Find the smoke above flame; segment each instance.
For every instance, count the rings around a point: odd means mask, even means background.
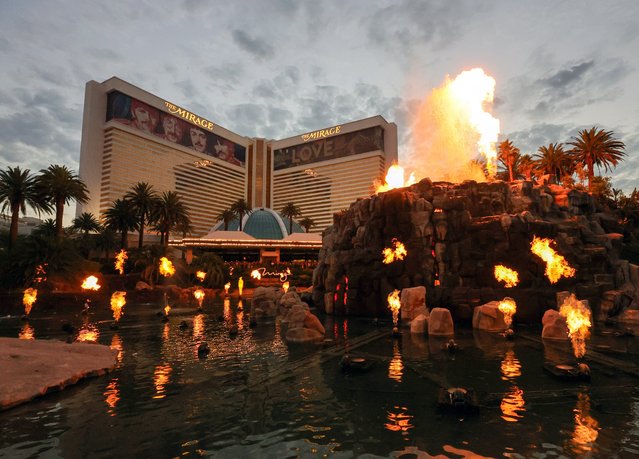
[[[490,112],[494,96],[495,80],[484,72],[480,67],[461,72],[452,80],[447,76],[443,84],[434,90],[422,103],[412,121],[412,153],[407,159],[407,165],[435,181],[459,182],[469,179],[484,182],[486,178],[481,165],[476,161],[485,161],[489,179],[496,173],[496,144],[500,130],[500,123]]]
[[[574,294],[570,294],[564,301],[560,307],[559,314],[566,318],[566,322],[568,327],[569,336],[571,340],[575,356],[579,358],[584,356],[586,351],[586,340],[590,335],[590,328],[592,324],[590,308],[583,302],[578,300]]]

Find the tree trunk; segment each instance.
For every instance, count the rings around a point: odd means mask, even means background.
[[[144,215],[143,215],[140,221],[139,226],[139,238],[138,247],[141,248],[142,248],[143,244],[144,232],[144,222],[145,220]]]
[[[9,248],[14,247],[17,241],[18,229],[18,224],[20,207],[18,203],[12,206],[12,213],[10,231],[10,235]]]
[[[240,213],[239,216],[239,231],[242,231],[242,227],[243,213]]]
[[[512,163],[510,161],[508,164],[510,182],[512,182],[514,180],[513,175]]]
[[[57,242],[62,241],[63,237],[63,220],[64,204],[64,200],[56,200],[56,238]]]
[[[290,217],[289,218],[289,235],[292,234],[292,220],[293,220],[292,216]]]
[[[592,157],[587,158],[588,176],[588,191],[591,192],[592,190],[592,179],[594,176],[594,170]]]
[[[121,241],[121,249],[126,249],[127,247],[127,238],[128,234],[127,230],[123,230],[122,232]]]

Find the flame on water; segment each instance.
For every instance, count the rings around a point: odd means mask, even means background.
[[[101,287],[102,286],[98,284],[98,278],[95,276],[91,275],[84,279],[82,285],[81,283],[81,288],[85,290],[92,290],[96,291],[100,289]]]
[[[287,281],[282,284],[282,287],[285,293],[287,292],[290,286],[290,285],[289,281]]]
[[[571,445],[575,453],[580,455],[591,451],[593,445],[597,439],[600,428],[597,420],[590,415],[591,408],[590,403],[590,399],[588,393],[582,392],[578,394],[578,400],[574,410],[575,428],[571,440]]]
[[[574,277],[576,270],[570,266],[563,256],[558,254],[554,249],[550,247],[552,240],[547,238],[538,238],[535,236],[531,244],[531,251],[542,259],[546,264],[545,274],[551,283],[555,283],[563,277]]]
[[[155,399],[161,399],[166,397],[165,391],[165,387],[170,381],[170,376],[172,371],[172,367],[167,364],[163,365],[159,365],[155,367],[153,380],[156,392],[156,395],[152,397]]]
[[[121,249],[119,253],[117,255],[116,253],[115,262],[115,268],[122,276],[124,273],[124,269],[125,263],[128,258],[127,250]]]
[[[80,342],[89,342],[93,343],[97,342],[99,337],[99,333],[96,327],[88,324],[79,330],[76,340]]]
[[[489,113],[494,98],[495,80],[478,67],[461,73],[452,80],[447,76],[442,86],[435,89],[422,103],[412,121],[412,147],[413,155],[406,160],[414,170],[427,171],[430,179],[458,182],[468,179],[485,182],[486,178],[480,165],[475,162],[479,157],[485,162],[489,177],[493,177],[496,171],[496,144],[500,130],[500,122]]]
[[[399,406],[394,406],[394,410],[400,410],[397,412],[387,411],[387,422],[383,425],[387,430],[395,432],[400,432],[404,435],[408,435],[409,430],[415,427],[412,423],[413,416],[408,413],[408,408]]]
[[[403,373],[403,365],[402,356],[400,351],[398,342],[396,340],[393,345],[393,357],[389,364],[388,375],[389,379],[393,380],[399,383],[403,382],[402,381]]]
[[[504,314],[504,322],[509,329],[512,324],[512,318],[515,313],[517,308],[515,300],[509,297],[505,297],[498,305],[498,309]]]
[[[397,260],[403,260],[406,255],[407,255],[407,251],[403,243],[399,242],[396,238],[392,238],[392,247],[386,248],[383,249],[382,254],[384,258],[383,261],[384,264],[389,264]]]
[[[589,307],[583,302],[578,300],[574,294],[570,294],[564,301],[560,307],[559,312],[566,320],[568,330],[568,334],[571,340],[575,356],[579,358],[584,356],[586,351],[586,340],[590,334],[590,328],[592,324],[591,319],[591,312]]]
[[[228,294],[231,284],[230,282],[227,282],[224,286],[225,293]]]
[[[260,271],[256,269],[257,270],[253,270],[250,275],[251,275],[251,277],[257,280],[260,280],[262,276],[261,275]]]
[[[31,311],[32,307],[35,302],[37,298],[37,289],[33,288],[28,288],[24,290],[23,297],[23,303],[25,310],[25,315],[29,315]]]
[[[165,277],[169,277],[173,275],[175,273],[175,269],[172,263],[169,259],[165,257],[161,257],[160,259],[159,270],[160,274]]]
[[[392,313],[393,321],[395,327],[398,323],[398,318],[401,305],[400,300],[400,290],[395,290],[389,294],[387,298],[388,302],[388,306]]]
[[[205,291],[199,288],[192,293],[198,302],[198,307],[201,308],[202,308],[202,304],[205,296]]]
[[[116,322],[118,322],[123,314],[122,310],[126,302],[126,291],[115,291],[112,295],[110,301],[110,306],[113,312],[113,316]]]
[[[206,277],[206,272],[202,271],[197,271],[196,274],[196,278],[201,281],[205,281],[204,280]]]
[[[496,265],[494,269],[494,275],[496,280],[500,282],[504,282],[506,288],[511,288],[515,286],[519,283],[519,279],[518,272],[503,265]]]
[[[167,318],[171,309],[170,305],[168,304],[166,304],[164,308],[164,314]]]
[[[26,340],[32,340],[35,338],[34,333],[34,329],[27,323],[25,323],[19,333],[19,339]]]
[[[108,407],[107,411],[110,416],[116,416],[115,408],[120,399],[120,392],[118,386],[118,378],[114,378],[107,386],[103,395],[105,396],[105,402]]]
[[[376,189],[375,193],[380,193],[388,191],[392,189],[400,188],[410,186],[416,182],[414,173],[410,174],[409,178],[405,181],[404,174],[404,168],[396,164],[392,164],[389,168],[383,182],[377,180],[373,183]]]
[[[242,295],[244,282],[242,277],[239,277],[238,282],[238,286],[239,296],[241,297]]]

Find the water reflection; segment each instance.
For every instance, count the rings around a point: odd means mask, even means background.
[[[166,396],[165,391],[165,387],[170,381],[170,375],[172,371],[172,367],[168,364],[156,366],[154,372],[154,383],[156,394],[153,398],[158,399],[164,398]]]
[[[164,342],[168,341],[170,328],[168,323],[165,323],[163,328],[162,337],[163,342]]]
[[[118,353],[116,357],[116,359],[118,366],[122,363],[123,355],[123,349],[122,342],[120,337],[117,333],[113,335],[111,342],[110,348],[118,351]]]
[[[588,393],[582,392],[578,394],[578,400],[574,410],[575,416],[575,428],[570,441],[570,446],[574,453],[581,454],[592,451],[594,444],[598,438],[598,434],[600,429],[598,421],[590,415],[591,406],[590,405],[590,398]]]
[[[35,337],[34,329],[27,323],[25,323],[19,333],[19,339],[26,340],[33,340]]]
[[[236,313],[236,318],[238,329],[238,330],[242,330],[244,327],[244,312],[243,303],[241,299],[238,301]]]
[[[231,324],[232,319],[232,315],[230,303],[230,298],[226,297],[225,299],[224,297],[223,308],[223,317],[225,322],[227,326],[230,326]]]
[[[204,333],[204,315],[202,314],[196,314],[198,315],[194,316],[193,323],[193,335],[194,339],[198,339],[202,337]]]
[[[393,357],[389,364],[388,376],[390,379],[400,383],[402,382],[403,370],[404,366],[403,365],[401,352],[400,352],[398,340],[394,340],[393,349]]]
[[[502,413],[501,417],[504,421],[511,422],[517,422],[521,420],[525,411],[525,406],[524,391],[515,384],[517,378],[522,375],[521,368],[521,363],[517,358],[513,349],[508,349],[504,357],[501,362],[501,366],[502,380],[512,382],[511,386],[502,399],[500,406]]]
[[[404,435],[408,435],[408,431],[415,427],[412,423],[413,416],[408,413],[408,408],[399,406],[394,406],[393,409],[395,411],[387,411],[387,422],[383,425],[387,430],[395,432],[400,432]]]
[[[118,378],[113,378],[107,386],[104,394],[105,398],[105,402],[108,406],[107,413],[112,416],[116,416],[115,409],[117,404],[120,399],[120,391],[118,385]]]
[[[521,365],[518,359],[517,359],[513,350],[509,349],[506,353],[501,363],[502,380],[509,381],[517,377],[521,376]]]

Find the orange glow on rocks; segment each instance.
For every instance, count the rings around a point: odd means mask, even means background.
[[[573,277],[575,274],[575,269],[571,267],[563,256],[558,254],[550,245],[553,241],[547,238],[538,238],[535,236],[531,244],[531,251],[542,259],[546,264],[545,274],[553,285],[563,277]]]
[[[504,282],[506,288],[511,288],[516,286],[519,282],[519,277],[518,272],[507,267],[503,265],[496,265],[494,269],[494,275],[496,280],[500,282]]]

